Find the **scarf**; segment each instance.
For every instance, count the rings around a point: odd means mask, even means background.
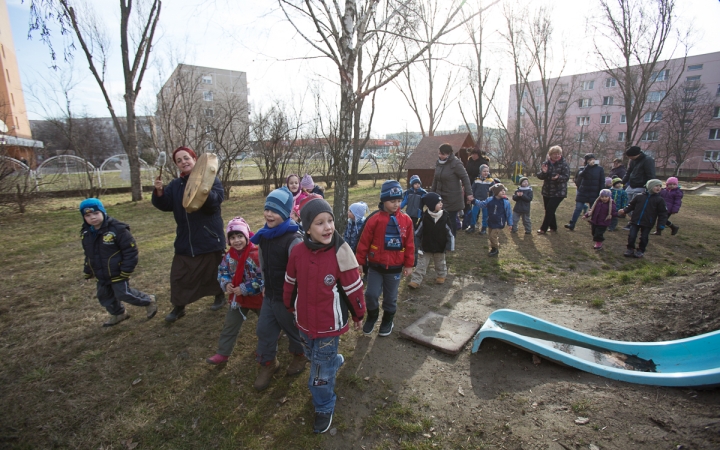
[[[290,219],[286,219],[284,222],[273,228],[269,228],[267,224],[262,228],[253,236],[250,238],[250,242],[257,245],[262,238],[270,240],[288,233],[295,233],[300,229],[294,220]]]
[[[337,251],[340,246],[345,243],[344,239],[340,235],[335,229],[332,237],[331,242],[327,244],[323,244],[312,240],[309,233],[305,233],[303,237],[304,244],[312,251],[333,248]]]
[[[439,158],[438,159],[437,163],[443,165],[447,163],[449,159],[450,158],[448,158],[444,160],[443,160]]]
[[[442,216],[444,211],[442,210],[441,210],[437,212],[428,211],[428,213],[433,219],[436,224],[438,221]]]
[[[238,253],[236,249],[230,246],[229,253],[230,257],[237,261],[237,264],[235,273],[233,276],[232,284],[236,287],[240,285],[243,281],[245,269],[245,265],[250,253],[256,246],[251,242],[249,242],[242,251],[242,253]],[[231,302],[235,302],[235,294],[233,294],[231,298],[230,297]],[[251,239],[253,235],[251,231]]]

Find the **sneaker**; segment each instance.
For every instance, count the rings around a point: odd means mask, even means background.
[[[498,255],[499,253],[499,249],[497,248],[491,248],[491,250],[488,254],[489,257],[493,257]]]
[[[661,230],[657,230],[649,234],[654,235],[659,235],[657,236],[661,235]]]
[[[337,354],[337,356],[340,360],[339,364],[338,365],[338,369],[344,365],[344,360],[345,362],[344,356],[341,354]]]
[[[225,363],[226,363],[230,357],[219,354],[215,354],[215,355],[211,357],[206,359],[207,364],[217,365]]]
[[[156,296],[151,294],[149,296],[151,300],[150,304],[146,306],[147,318],[147,319],[151,319],[156,315],[157,311],[157,307]]]
[[[634,257],[637,258],[643,258],[644,256],[644,252],[637,250],[636,252],[635,250]]]
[[[446,278],[444,277],[437,277],[435,281],[436,284],[444,284],[446,280]]]
[[[328,413],[324,413],[316,412],[315,417],[313,428],[313,432],[320,434],[326,432],[330,427],[332,423],[333,412]]]
[[[409,288],[415,289],[419,288],[419,283],[413,282],[409,282],[408,285]]]
[[[280,363],[276,357],[273,361],[265,365],[261,365],[258,375],[255,381],[253,386],[257,391],[261,391],[266,389],[269,385],[271,381],[273,376],[277,371],[280,367]]]
[[[472,233],[476,231],[476,230],[475,226],[471,226],[465,229],[467,230],[464,230],[468,233]]]
[[[384,312],[383,315],[378,335],[384,337],[390,335],[394,326],[393,320],[395,313]]]
[[[479,233],[480,235],[484,235],[487,234],[487,230],[486,227],[482,227]]]
[[[592,247],[596,250],[598,250],[602,248],[602,242],[594,242],[594,247]]]
[[[565,224],[564,227],[565,228],[569,230],[569,231],[573,231],[574,229],[574,225],[570,224]]]
[[[672,225],[670,226],[671,230],[671,235],[673,236],[677,234],[679,230],[679,226],[675,225]]]
[[[170,323],[174,322],[185,315],[186,314],[184,306],[175,306],[171,312],[165,317],[165,321],[170,322]]]
[[[113,326],[121,322],[130,318],[130,316],[126,311],[122,313],[117,315],[111,315],[109,319],[101,326],[105,327],[108,327]]]
[[[376,309],[372,311],[367,311],[367,317],[362,329],[365,335],[371,335],[378,318],[379,314],[379,309]]]
[[[537,229],[537,234],[543,235],[547,233],[547,231],[545,230],[539,229],[538,231]]]
[[[225,295],[223,294],[219,294],[215,296],[215,298],[214,302],[210,307],[210,309],[214,311],[220,310],[225,305],[226,301]]]
[[[624,227],[621,229],[625,231],[630,231],[630,225],[628,225]]]
[[[305,367],[306,367],[307,359],[303,353],[298,355],[294,355],[293,359],[286,370],[286,375],[291,376],[296,375],[304,371]]]
[[[532,232],[528,230],[529,231],[525,231],[526,236],[527,235],[532,234]]]
[[[628,249],[624,252],[623,256],[628,257],[633,257],[635,254],[635,250],[633,249]]]

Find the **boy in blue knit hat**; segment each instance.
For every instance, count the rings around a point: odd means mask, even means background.
[[[422,208],[423,210],[422,198],[428,192],[421,187],[421,181],[419,175],[414,175],[410,178],[409,183],[410,187],[404,194],[403,200],[400,206],[400,209],[406,208],[405,211],[412,221],[414,229],[417,229],[420,220],[422,216]]]
[[[400,210],[403,191],[399,182],[394,180],[388,180],[383,183],[381,190],[379,209],[369,216],[362,231],[356,252],[357,263],[361,266],[367,266],[367,287],[365,295],[367,310],[367,318],[362,331],[367,335],[371,334],[379,316],[379,296],[383,295],[383,315],[378,336],[387,336],[392,332],[394,316],[396,312],[398,291],[402,276],[411,276],[415,261],[414,255],[415,251],[412,220]]]
[[[285,307],[283,301],[283,293],[285,278],[285,273],[292,248],[303,240],[297,224],[290,216],[294,203],[293,194],[286,186],[271,192],[266,199],[263,213],[266,224],[249,240],[259,248],[259,259],[264,281],[264,295],[256,330],[258,340],[256,352],[256,360],[261,366],[254,385],[255,390],[262,391],[268,387],[273,375],[281,367],[277,357],[278,340],[282,331],[287,335],[289,342],[289,352],[294,356],[286,371],[287,375],[297,375],[305,369],[306,360],[297,327],[295,325],[293,316]]]
[[[89,198],[80,203],[79,209],[84,221],[81,231],[82,246],[85,254],[84,273],[86,279],[97,278],[97,296],[100,303],[110,314],[109,320],[104,323],[103,327],[112,326],[130,318],[122,302],[137,306],[146,307],[147,319],[153,318],[158,310],[155,296],[146,294],[129,286],[129,280],[138,262],[138,248],[128,225],[108,216],[102,202],[95,198]]]

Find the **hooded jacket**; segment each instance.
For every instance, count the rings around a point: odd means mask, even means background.
[[[126,224],[106,215],[105,220],[99,229],[93,231],[91,225],[84,223],[81,230],[81,239],[85,256],[84,271],[86,278],[94,277],[101,281],[119,282],[127,279],[133,272],[138,262],[138,249],[135,241],[130,232],[130,227]]]
[[[439,159],[436,163],[434,177],[430,191],[437,193],[442,197],[445,211],[453,212],[464,210],[465,206],[465,197],[472,195],[471,186],[471,182],[461,160],[450,154],[443,164]]]
[[[598,198],[587,215],[590,219],[590,223],[599,226],[610,226],[612,219],[608,220],[606,216],[610,215],[614,218],[618,216],[615,202],[611,199],[606,203],[602,202]]]
[[[541,192],[543,197],[552,197],[567,198],[567,184],[570,177],[570,168],[562,156],[558,161],[554,163],[549,159],[544,162],[548,168],[547,172],[540,171],[536,174],[537,178],[544,181]],[[555,175],[559,175],[558,179],[554,180],[552,179]]]
[[[667,188],[663,188],[660,192],[660,196],[665,200],[666,206],[669,214],[677,214],[682,204],[683,195],[683,191],[679,188],[668,190]]]

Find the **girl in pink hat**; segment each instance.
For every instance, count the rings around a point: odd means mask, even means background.
[[[677,177],[669,177],[666,182],[666,187],[660,191],[660,195],[665,201],[668,213],[668,219],[665,226],[671,229],[671,235],[677,235],[679,228],[679,226],[672,224],[669,217],[678,213],[682,203],[683,192],[679,187],[679,183]],[[661,229],[658,227],[655,232],[651,233],[654,235],[661,235]]]

